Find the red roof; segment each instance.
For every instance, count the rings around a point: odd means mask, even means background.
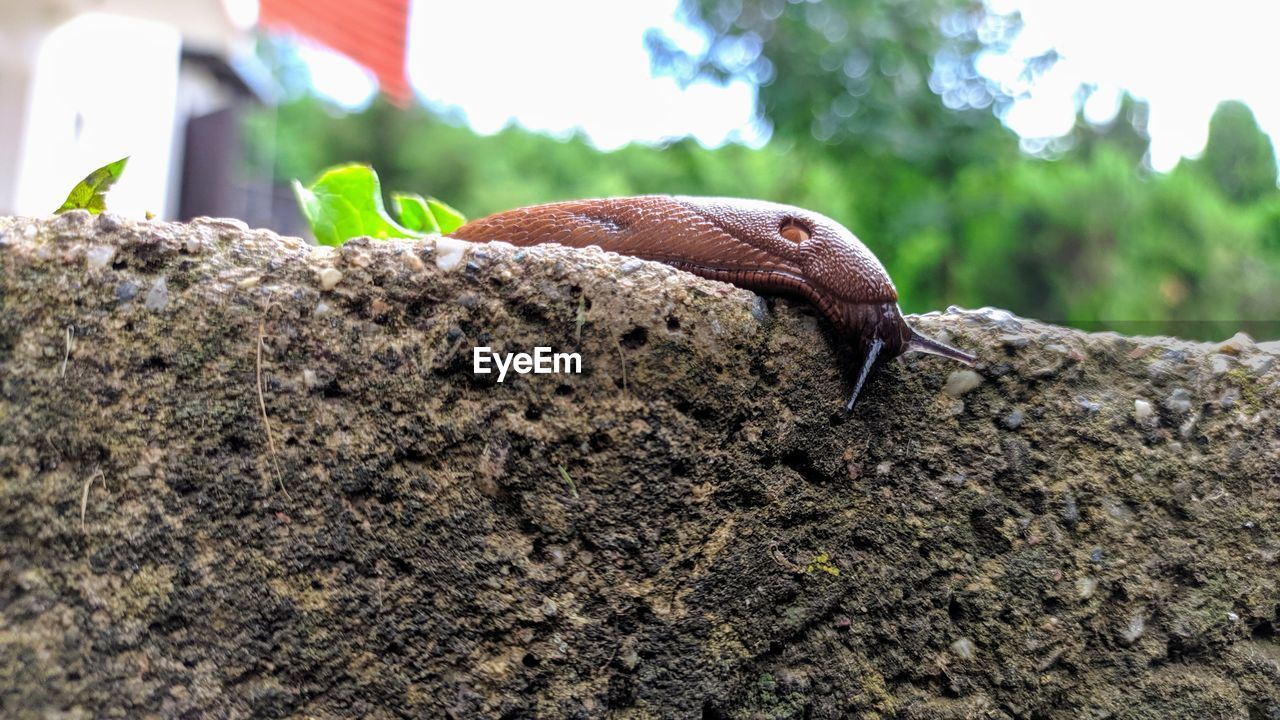
[[[312,39],[347,56],[370,70],[377,78],[384,93],[396,104],[407,105],[413,97],[406,77],[405,66],[409,0],[260,0],[260,24],[267,29],[288,29]]]

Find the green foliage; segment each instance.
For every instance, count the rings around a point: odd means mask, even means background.
[[[435,198],[427,197],[426,202],[428,212],[441,232],[445,234],[451,233],[466,223],[465,216],[454,208]]]
[[[568,473],[566,468],[562,465],[557,465],[556,467],[561,478],[569,489],[574,498],[580,498],[579,494],[575,484],[571,477]]]
[[[293,187],[300,206],[319,244],[337,246],[354,237],[363,236],[378,238],[407,238],[420,237],[421,233],[399,225],[386,212],[377,175],[368,165],[350,164],[328,169],[308,188],[295,179]]]
[[[441,230],[430,210],[425,199],[416,194],[398,193],[393,193],[391,197],[392,207],[403,225],[413,231],[426,234],[434,233],[439,234]]]
[[[1149,107],[1146,102],[1140,101],[1126,94],[1122,98],[1117,114],[1110,122],[1102,125],[1092,125],[1080,115],[1070,136],[1072,159],[1087,160],[1098,150],[1104,148],[1111,152],[1117,152],[1126,158],[1132,166],[1137,167],[1142,163],[1149,147],[1150,139],[1148,132]]]
[[[1242,210],[1233,206],[1196,172],[1183,166],[1167,176],[1144,177],[1136,171],[1125,149],[1098,147],[1088,160],[1056,163],[1025,161],[996,178],[981,172],[965,178],[958,206],[966,208],[956,240],[963,252],[954,264],[955,297],[961,304],[987,303],[1016,309],[1020,313],[1093,329],[1110,329],[1133,334],[1161,334],[1220,339],[1242,329],[1267,336],[1280,330],[1273,320],[1280,316],[1280,252],[1267,246],[1270,206],[1262,204]]]
[[[1238,203],[1252,203],[1276,191],[1277,167],[1275,149],[1269,137],[1261,131],[1251,110],[1244,103],[1229,101],[1219,105],[1210,123],[1208,140],[1201,159],[1192,165],[1201,167],[1212,179],[1227,198]]]
[[[578,139],[558,140],[512,128],[484,138],[422,110],[399,111],[378,104],[357,115],[334,117],[310,100],[278,108],[280,126],[307,125],[309,134],[280,133],[277,177],[308,176],[336,161],[355,156],[374,163],[391,186],[436,188],[472,213],[485,214],[529,204],[570,198],[648,193],[676,193],[756,197],[800,205],[831,216],[851,228],[886,263],[907,312],[921,312],[951,305],[1005,307],[1024,315],[1096,329],[1221,339],[1241,329],[1263,336],[1280,332],[1274,319],[1280,316],[1280,190],[1244,207],[1233,205],[1201,171],[1187,166],[1163,177],[1140,171],[1134,134],[1121,122],[1119,135],[1089,130],[1087,141],[1054,162],[1011,154],[957,167],[948,181],[887,155],[855,162],[810,145],[772,143],[758,150],[729,145],[712,151],[687,140],[661,148],[630,146],[606,155]],[[414,229],[400,205],[400,225]]]
[[[806,566],[804,572],[807,573],[812,573],[816,571],[821,571],[837,577],[841,574],[839,568],[832,563],[829,554],[825,552],[820,552],[813,557]]]
[[[452,232],[466,221],[461,214],[447,205],[433,198],[425,199],[417,195],[402,193],[393,194],[392,201],[400,222],[390,217],[383,204],[380,182],[376,173],[369,165],[353,163],[329,168],[309,187],[294,179],[293,187],[302,213],[307,220],[319,244],[338,246],[355,237],[365,236],[382,239],[391,238],[418,238],[426,235]]]
[[[105,210],[105,195],[113,184],[120,178],[129,158],[127,156],[121,159],[103,166],[95,170],[74,186],[64,203],[54,211],[56,214],[75,209],[84,209],[93,214],[98,214]]]
[[[772,0],[685,0],[680,7],[687,21],[711,39],[699,52],[689,52],[654,30],[646,37],[656,69],[688,82],[698,78],[746,80],[758,86],[760,119],[772,128],[773,139],[825,145],[831,154],[891,155],[935,172],[946,172],[958,165],[1012,149],[990,108],[1009,99],[1008,91],[973,71],[977,52],[1009,43],[1019,29],[1017,17],[992,14],[984,5],[963,0],[921,0],[913,2],[885,2],[878,0],[829,0],[801,3]],[[1039,65],[1051,64],[1053,56],[1046,56]]]

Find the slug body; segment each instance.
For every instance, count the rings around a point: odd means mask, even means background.
[[[800,297],[814,304],[854,345],[862,360],[856,385],[845,411],[851,410],[872,368],[908,350],[920,350],[972,365],[974,357],[916,333],[902,317],[894,285],[877,257],[845,227],[825,216],[796,207],[756,200],[658,195],[561,202],[510,210],[464,224],[451,235],[467,241],[502,240],[519,246],[552,243],[575,247],[595,246],[624,255],[661,262],[698,275],[756,291]]]

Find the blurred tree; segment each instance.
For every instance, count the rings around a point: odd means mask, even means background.
[[[976,72],[975,61],[980,52],[1004,49],[1022,26],[1017,16],[994,14],[983,3],[966,0],[922,0],[918,2],[874,2],[870,0],[823,0],[797,3],[784,0],[685,0],[681,7],[689,23],[703,31],[708,39],[704,48],[686,49],[656,30],[646,36],[656,71],[671,74],[686,83],[701,79],[743,78],[759,87],[759,113],[777,139],[803,145],[815,141],[833,146],[835,154],[891,155],[949,178],[955,168],[1016,150],[990,109],[1011,100],[1002,88]],[[1056,56],[1050,54],[1029,62],[1026,72],[1034,75],[1052,64]]]
[[[771,142],[792,148],[788,161],[805,168],[831,160],[842,166],[850,193],[825,200],[821,209],[850,226],[890,267],[906,260],[918,274],[908,282],[934,296],[949,296],[955,277],[946,269],[958,259],[958,231],[952,184],[961,170],[978,166],[998,167],[1019,160],[1017,137],[1000,122],[996,113],[1012,101],[1009,91],[976,72],[979,54],[1003,51],[1022,28],[1019,16],[996,14],[976,0],[818,0],[812,3],[783,0],[684,0],[680,8],[687,22],[707,36],[705,47],[685,48],[656,30],[646,36],[655,72],[671,74],[682,82],[738,78],[757,85],[760,121],[771,129]],[[1057,60],[1050,52],[1029,62],[1024,73],[1029,80]]]
[[[1082,108],[1077,114],[1077,119],[1071,134],[1071,155],[1088,160],[1101,148],[1108,148],[1130,159],[1135,167],[1146,164],[1150,143],[1150,137],[1147,129],[1149,114],[1149,105],[1144,101],[1136,99],[1128,93],[1124,93],[1115,116],[1108,122],[1100,124],[1091,123],[1086,119]]]
[[[1251,203],[1277,191],[1277,167],[1275,151],[1270,138],[1261,131],[1251,110],[1239,101],[1226,101],[1218,106],[1210,122],[1208,139],[1203,153],[1199,161],[1190,164],[1206,171],[1227,198],[1238,203]]]

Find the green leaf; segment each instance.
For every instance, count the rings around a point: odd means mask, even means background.
[[[841,574],[839,568],[832,563],[829,554],[825,552],[820,552],[809,562],[805,569],[805,573],[812,573],[819,570],[838,577]]]
[[[391,197],[392,207],[402,225],[415,231],[430,234],[440,234],[441,230],[439,225],[428,206],[427,201],[419,195],[407,193],[393,193]]]
[[[571,491],[575,498],[580,498],[579,494],[575,484],[563,465],[556,465],[557,469],[561,477]]]
[[[121,175],[130,157],[126,157],[103,166],[93,171],[72,189],[64,203],[53,212],[56,214],[75,209],[84,209],[93,214],[101,213],[105,208],[105,194]]]
[[[382,239],[393,238],[419,238],[424,234],[396,223],[388,214],[382,200],[380,184],[376,174],[370,166],[362,164],[348,164],[327,169],[309,188],[294,180],[294,189],[301,211],[308,221],[319,244],[338,246],[355,237],[366,236]]]
[[[426,202],[442,234],[449,234],[467,222],[464,215],[455,209],[436,198],[428,197]]]

